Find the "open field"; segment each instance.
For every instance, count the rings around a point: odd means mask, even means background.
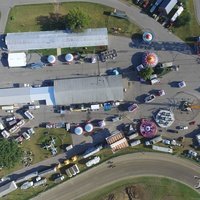
[[[196,18],[194,7],[194,3],[193,0],[189,0],[191,1],[186,1],[187,8],[191,16],[191,20],[189,24],[185,26],[183,26],[179,28],[173,28],[173,33],[175,34],[179,37],[185,41],[190,41],[190,38],[196,36],[200,35],[200,26],[197,21]]]
[[[127,193],[128,194],[137,197],[137,199],[144,200],[153,200],[151,199],[158,200],[187,200],[191,199],[192,200],[196,200],[200,198],[200,195],[195,191],[183,184],[176,181],[165,178],[155,177],[139,177],[139,178],[124,180],[108,186],[94,192],[84,197],[79,199],[80,200],[107,200],[111,199],[122,200],[129,200]],[[114,196],[116,198],[111,198]]]
[[[7,24],[5,31],[6,33],[11,32],[41,31],[54,30],[65,29],[66,27],[65,17],[70,9],[77,7],[89,15],[90,21],[86,28],[94,28],[107,27],[109,32],[112,33],[112,28],[116,27],[122,29],[118,34],[127,36],[131,36],[134,32],[139,32],[140,30],[138,26],[131,23],[127,20],[117,18],[109,16],[108,15],[109,12],[113,11],[113,9],[109,7],[97,4],[91,3],[78,3],[71,3],[49,4],[31,5],[21,6],[17,6],[11,9],[8,19]]]
[[[32,136],[30,140],[23,141],[22,147],[24,151],[28,151],[32,152],[32,157],[33,159],[32,164],[34,164],[46,159],[50,158],[52,156],[50,151],[43,148],[41,147],[42,143],[49,139],[51,136],[55,138],[56,143],[55,147],[56,146],[59,154],[60,153],[62,152],[62,145],[65,144],[71,144],[72,142],[71,135],[64,129],[52,129],[39,128],[35,129],[36,133]],[[24,167],[21,163],[10,169],[4,169],[0,171],[0,176],[4,176],[23,167]]]

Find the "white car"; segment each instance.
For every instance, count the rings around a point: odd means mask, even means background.
[[[158,90],[157,95],[160,96],[164,96],[166,94],[164,90],[162,89],[160,90]]]
[[[163,144],[170,145],[171,143],[172,142],[168,139],[163,139],[162,142]]]
[[[16,119],[15,116],[11,116],[13,117],[6,118],[6,122],[8,122]]]
[[[140,65],[136,67],[136,68],[139,73],[142,69],[146,69],[145,68],[141,63]]]
[[[177,129],[182,130],[188,130],[188,126],[180,125],[182,126],[178,126]]]
[[[31,139],[30,138],[30,135],[28,133],[24,132],[23,131],[22,136],[27,140]]]
[[[181,88],[186,87],[186,85],[185,81],[181,81],[179,82],[178,83],[178,87]]]
[[[146,102],[144,103],[149,103],[155,100],[156,96],[152,94],[149,94],[149,95],[145,97],[144,101]]]

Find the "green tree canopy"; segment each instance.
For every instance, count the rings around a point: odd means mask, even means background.
[[[184,26],[190,22],[191,18],[191,16],[189,12],[187,11],[185,11],[181,14],[183,15],[180,15],[177,19],[175,23],[176,26],[179,27]]]
[[[82,31],[89,23],[90,18],[89,17],[88,15],[78,8],[73,8],[75,9],[70,10],[68,14],[67,15],[67,27],[71,29],[73,31]]]
[[[147,80],[151,78],[149,77],[153,74],[154,70],[153,71],[152,67],[148,67],[144,69],[142,69],[139,73],[139,75],[145,80]]]
[[[17,142],[5,139],[0,139],[0,165],[4,167],[10,168],[15,166],[16,164],[17,163],[21,161],[22,155],[22,149],[19,147],[18,146]]]

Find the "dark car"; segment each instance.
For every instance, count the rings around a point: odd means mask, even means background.
[[[167,129],[167,132],[175,133],[179,133],[177,132],[179,131],[171,129]]]

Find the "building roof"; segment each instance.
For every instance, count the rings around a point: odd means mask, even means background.
[[[6,44],[9,51],[19,51],[34,50],[41,49],[62,48],[82,47],[97,46],[107,46],[108,44],[108,37],[107,28],[98,28],[94,29],[87,29],[83,32],[77,33],[70,33],[64,30],[58,31],[52,31],[30,32],[8,33],[5,39]]]
[[[106,138],[107,143],[109,144],[113,152],[117,152],[115,151],[128,147],[129,145],[126,138],[124,137],[123,133],[122,133],[118,131],[117,132]]]
[[[8,56],[8,63],[9,67],[21,67],[26,66],[27,62],[26,64],[26,54],[23,52],[19,53],[9,53]]]
[[[15,181],[11,181],[13,182],[10,182],[0,187],[0,197],[2,197],[17,189],[17,185],[16,185]]]
[[[120,75],[118,76],[98,76],[92,77],[74,78],[54,81],[54,93],[56,104],[57,105],[62,105],[79,104],[83,103],[102,102],[110,101],[123,100],[123,93],[122,76]]]
[[[164,0],[161,4],[159,8],[166,14],[169,14],[170,12],[174,7],[177,3],[179,1],[175,0]]]
[[[26,87],[22,87],[20,88],[16,88],[0,89],[0,105],[10,105],[24,103],[29,103],[35,101],[46,100],[46,104],[49,105],[55,105],[54,92],[54,91],[53,87],[42,87],[38,88]]]

